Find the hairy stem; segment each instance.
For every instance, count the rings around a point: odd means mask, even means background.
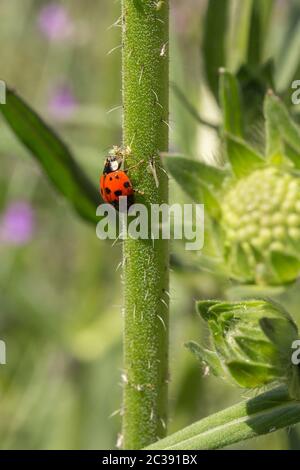
[[[169,253],[167,240],[153,240],[138,240],[128,239],[124,241],[124,285],[125,301],[124,324],[124,386],[123,409],[123,446],[127,449],[138,449],[150,444],[165,435],[167,423],[168,353],[168,287]],[[133,167],[129,174],[135,188],[144,193],[138,197],[139,201],[149,208],[151,204],[168,203],[168,188],[167,175],[162,171],[159,154],[168,150],[168,1],[144,0],[123,0],[123,67],[124,145],[132,148],[127,163],[128,168]]]

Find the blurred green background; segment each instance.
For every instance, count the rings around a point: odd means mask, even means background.
[[[0,365],[0,449],[108,449],[117,446],[120,430],[121,376],[122,372],[121,319],[122,286],[120,276],[121,246],[97,240],[94,228],[81,221],[62,198],[57,195],[44,175],[1,120],[0,125],[1,170],[0,175],[0,338],[7,343],[7,365]],[[14,88],[58,131],[96,184],[108,149],[121,142],[121,95],[120,2],[109,0],[46,1],[36,0],[12,0],[0,3],[1,79]],[[207,0],[171,0],[171,78],[202,117],[217,125],[221,116],[215,94],[216,66],[223,65],[240,74],[247,99],[259,107],[249,112],[249,135],[255,143],[261,139],[259,109],[264,91],[269,83],[289,102],[292,81],[300,76],[300,1],[231,1],[225,34],[221,10],[208,31]],[[231,281],[202,270],[195,255],[184,252],[181,246],[173,244],[172,249],[177,258],[171,273],[170,432],[240,400],[244,394],[212,377],[203,377],[198,364],[183,346],[185,340],[204,338],[206,333],[194,311],[194,299],[221,298],[235,295]],[[208,127],[200,125],[171,87],[171,150],[215,164],[222,159],[217,133]],[[297,434],[283,431],[243,444],[242,448],[259,448],[281,449],[298,446]],[[284,304],[297,319],[299,284],[280,296]],[[187,199],[172,180],[170,184],[172,203]],[[266,80],[262,69],[271,57],[274,63]]]

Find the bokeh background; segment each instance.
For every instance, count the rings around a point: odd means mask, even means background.
[[[120,426],[122,356],[120,307],[122,299],[120,273],[121,245],[97,240],[94,227],[83,223],[52,187],[33,159],[16,140],[4,123],[0,122],[0,335],[7,345],[7,365],[0,365],[0,449],[107,449],[116,447]],[[80,0],[72,1],[11,0],[0,2],[0,37],[1,47],[0,78],[19,92],[60,134],[96,184],[108,149],[121,142],[121,95],[120,2],[112,0]],[[202,269],[195,254],[185,253],[180,245],[174,245],[171,279],[171,335],[170,432],[249,396],[209,376],[204,377],[198,364],[184,347],[184,341],[206,337],[206,331],[194,311],[194,299],[236,297],[235,286],[219,272],[210,273]],[[209,51],[207,40],[207,0],[171,0],[171,116],[171,150],[182,152],[189,157],[216,164],[222,159],[219,139],[214,129],[199,123],[178,93],[178,87],[204,120],[218,125],[220,112],[215,95],[214,78],[210,79],[209,57],[217,55]],[[253,24],[252,0],[232,0],[226,43],[218,28],[209,46],[223,54],[230,69],[241,74],[251,105],[257,97],[258,107],[268,82],[289,102],[292,81],[300,76],[300,1],[258,0],[256,4],[264,4],[256,46],[250,50],[247,37]],[[295,429],[289,432],[283,431],[243,444],[241,448],[260,449],[297,448],[300,442]],[[285,305],[299,320],[299,284],[280,295]],[[259,143],[262,131],[260,112],[252,109],[249,118],[249,138]],[[171,201],[176,202],[188,200],[171,180]],[[261,70],[271,57],[273,61],[271,78],[263,80]],[[293,107],[292,111],[297,118],[298,108]]]

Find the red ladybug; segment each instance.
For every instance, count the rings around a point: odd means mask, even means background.
[[[120,169],[122,163],[122,159],[115,155],[106,158],[104,167],[103,172],[100,179],[100,189],[101,195],[104,201],[111,204],[119,211],[119,198],[122,196],[127,196],[127,210],[134,202],[134,190],[130,180],[127,175],[125,171],[121,170]]]

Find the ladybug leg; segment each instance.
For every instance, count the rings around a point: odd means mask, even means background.
[[[144,195],[145,194],[144,191],[136,189],[133,189],[134,193],[141,195]]]
[[[133,170],[131,169],[136,168],[141,164],[145,162],[145,160],[140,160],[138,163],[126,169],[124,169],[124,172],[127,173],[127,172]]]

